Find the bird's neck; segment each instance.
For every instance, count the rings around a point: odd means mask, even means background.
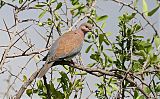
[[[77,34],[83,39],[84,39],[85,33],[80,29],[77,30],[79,31],[76,31]]]

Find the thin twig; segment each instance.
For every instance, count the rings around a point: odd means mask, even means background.
[[[63,65],[67,64],[68,65],[75,68],[80,70],[85,71],[88,73],[99,77],[104,75],[116,77],[119,79],[121,79],[125,77],[123,75],[112,72],[106,71],[101,69],[86,67],[88,66],[81,66],[76,64],[74,65],[70,64],[70,62],[66,61],[61,61],[53,64],[55,65],[59,64]],[[16,99],[20,99],[20,98],[24,92],[26,88],[30,85],[33,80],[36,79],[37,76],[39,72],[39,70],[37,71],[31,75],[32,76],[28,79],[29,80],[25,82],[20,89],[16,95]],[[143,91],[144,90],[140,88],[133,80],[129,78],[125,78],[126,81],[127,81],[136,87],[147,99],[150,97]]]

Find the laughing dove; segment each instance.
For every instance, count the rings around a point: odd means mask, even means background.
[[[85,34],[90,31],[91,31],[92,27],[92,25],[88,23],[85,23],[81,24],[79,28],[73,31],[72,31],[65,33],[61,36],[52,44],[51,48],[48,53],[47,56],[43,59],[47,61],[45,63],[44,65],[40,70],[38,74],[39,79],[40,78],[44,76],[47,72],[54,62],[59,61],[65,59],[70,59],[77,55],[80,51],[82,47],[84,39]]]

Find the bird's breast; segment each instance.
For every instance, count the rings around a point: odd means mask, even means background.
[[[76,33],[72,32],[70,33],[65,34],[59,39],[58,43],[58,47],[56,48],[55,55],[56,58],[66,58],[64,59],[68,58],[71,58],[78,54],[80,51],[82,47],[84,36],[78,33],[74,34]]]

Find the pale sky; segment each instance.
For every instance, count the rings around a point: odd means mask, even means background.
[[[130,13],[134,11],[127,7],[123,7],[123,9],[119,12],[120,9],[122,5],[118,4],[114,2],[102,0],[97,0],[96,8],[97,10],[98,15],[103,15],[105,14],[109,16],[106,22],[107,24],[106,29],[105,27],[104,31],[113,33],[109,38],[109,40],[114,41],[115,41],[115,34],[116,36],[119,30],[118,25],[118,16],[122,15],[125,11],[126,12]],[[45,48],[45,43],[43,39],[38,35],[34,29],[35,27],[41,34],[45,35],[46,31],[44,28],[39,27],[35,25],[32,26],[32,27],[27,30],[26,29],[27,35],[35,45],[35,50]],[[0,29],[5,29],[4,22],[3,24],[3,19],[4,19],[9,28],[11,26],[14,24],[13,15],[13,11],[11,7],[5,6],[4,7],[0,9]],[[26,62],[29,60],[29,57],[21,57],[13,59],[12,59],[3,67],[10,68],[12,73],[16,75],[17,75]],[[9,72],[4,72],[6,73],[0,74],[0,84],[1,82],[0,91],[0,98],[3,98],[3,93],[7,91],[8,85],[6,81],[5,81],[8,77]],[[25,11],[25,12],[18,15],[20,19],[33,18],[37,18],[40,12],[38,12],[33,10],[31,11]],[[86,80],[92,90],[95,91],[96,89],[95,84],[96,82],[100,82],[100,79],[94,76],[88,75],[87,74],[86,79]],[[37,68],[34,60],[28,64],[26,69],[23,70],[22,74],[24,74],[28,76],[32,74],[36,69]],[[158,11],[150,18],[146,18],[151,22],[154,23],[157,30],[160,30],[160,15]],[[83,62],[85,65],[92,62],[92,60],[90,60],[90,56],[88,56],[92,53],[87,53],[87,54],[84,52],[87,47],[88,43],[84,43],[84,45],[82,51],[81,50]],[[0,46],[9,44],[8,43],[8,35],[4,32],[0,31]],[[145,30],[140,33],[138,34],[143,35],[147,38],[149,38],[154,34],[153,29],[149,26],[147,26]],[[151,0],[146,0],[148,5],[149,10],[153,9],[154,8],[156,4]],[[14,83],[14,87],[17,91],[23,83],[17,79],[15,85]],[[144,27],[145,23],[146,25],[146,21],[142,19],[141,15],[137,15],[137,22],[140,21]],[[17,27],[18,31],[33,23],[31,22],[26,24],[22,24]],[[89,91],[87,87],[86,85],[82,97],[86,97],[89,95]],[[27,48],[28,47],[20,42],[19,41],[16,45],[23,49]],[[143,9],[142,8],[142,4],[140,1],[138,4],[139,10]],[[0,47],[0,57],[1,57],[4,50]],[[28,99],[29,97],[25,95],[25,93],[24,92],[23,99]],[[10,84],[11,83],[12,83],[15,78],[15,77],[12,76]],[[15,95],[14,91],[10,91],[10,95]],[[93,95],[88,99],[96,99],[94,95]],[[10,53],[12,53],[10,54],[16,53],[14,48]],[[42,62],[38,64],[38,66],[42,66],[43,62]],[[58,35],[59,34],[54,34],[57,35],[53,38],[56,39]],[[108,53],[107,54],[111,56],[113,54]],[[42,55],[44,55],[48,52],[46,52]],[[19,76],[22,78],[23,76],[24,75]],[[82,22],[84,21],[83,19]],[[36,95],[35,98],[36,99]]]

